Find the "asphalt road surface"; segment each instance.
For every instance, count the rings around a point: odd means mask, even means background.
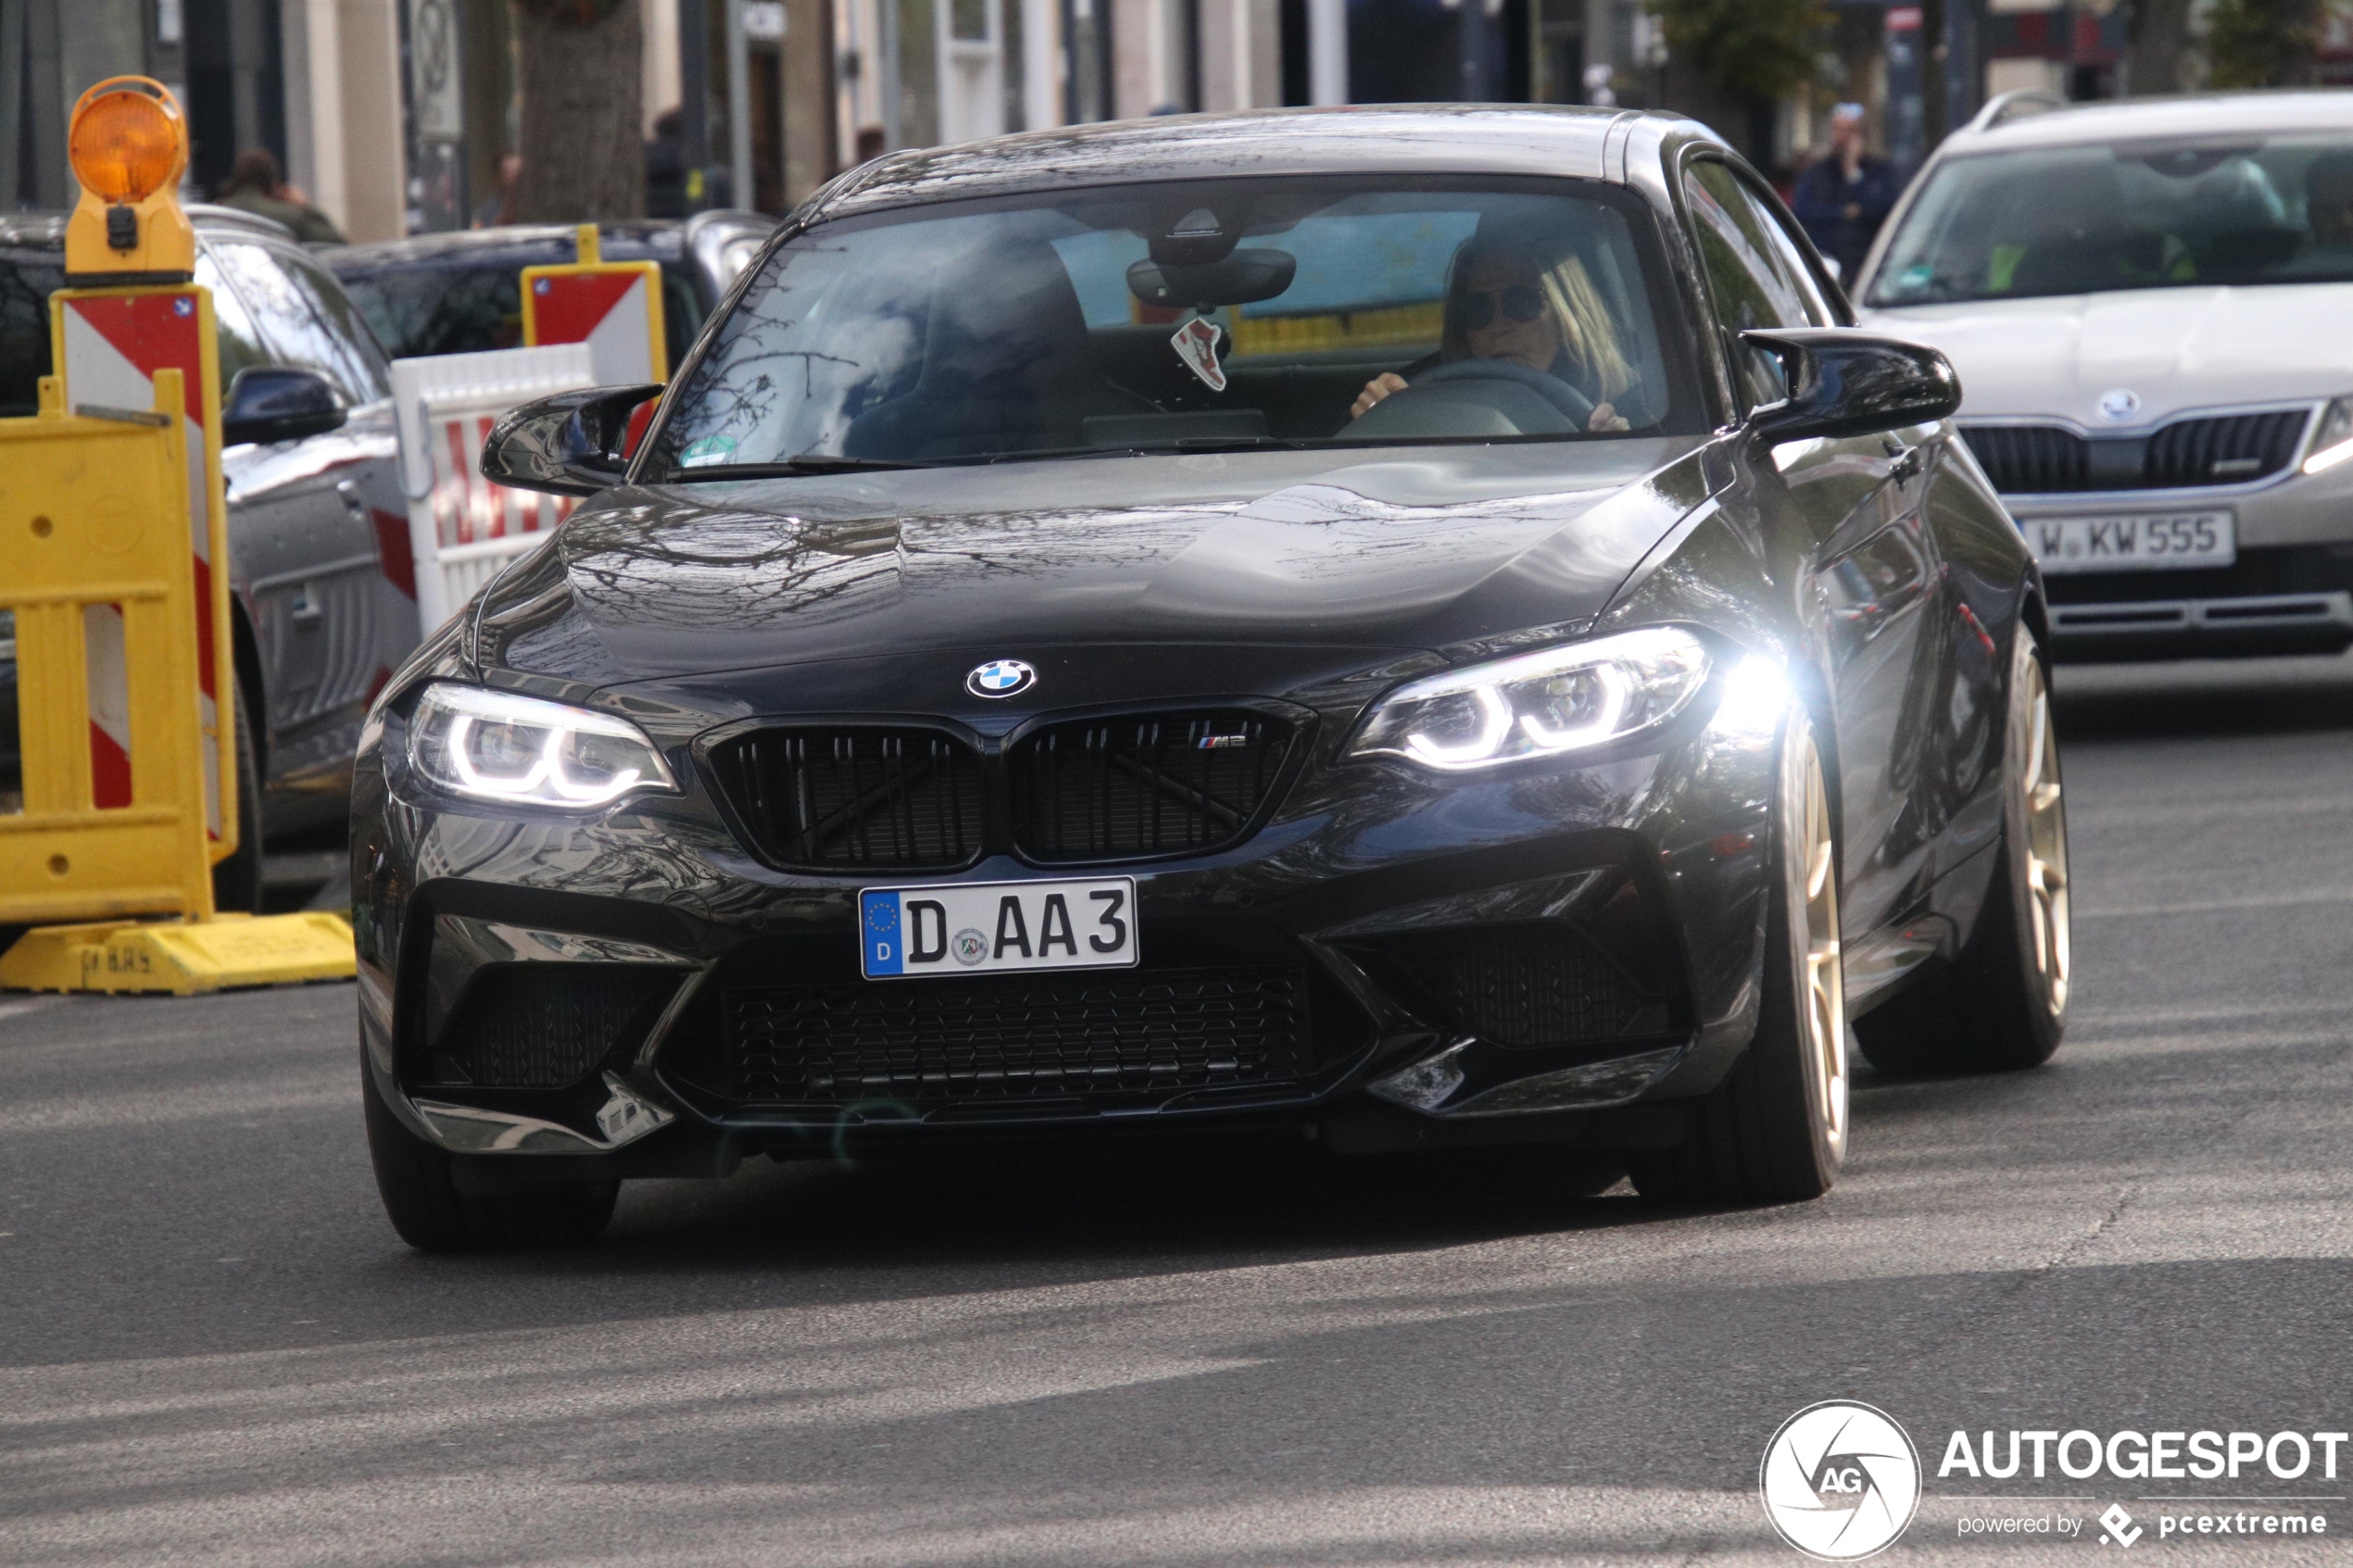
[[[2079,1004],[2066,1046],[2041,1072],[1916,1085],[1863,1081],[1847,1176],[1827,1200],[1781,1210],[1660,1217],[1627,1195],[1567,1198],[1494,1164],[1329,1165],[1299,1153],[1220,1153],[886,1170],[750,1165],[725,1185],[633,1184],[604,1244],[573,1255],[452,1260],[409,1253],[382,1221],[362,1147],[347,986],[185,1000],[0,1001],[0,1562],[1223,1564],[1800,1561],[1771,1536],[1755,1490],[1761,1451],[1783,1419],[1818,1399],[1868,1399],[1907,1427],[1930,1470],[1918,1519],[1887,1560],[2082,1561],[2111,1501],[2152,1525],[2156,1494],[2318,1498],[2325,1538],[2141,1539],[2133,1555],[2255,1562],[2353,1559],[2346,1480],[2001,1482],[1934,1474],[1953,1428],[2341,1430],[2353,1424],[2353,1172],[2347,1161],[2353,1042],[2353,661],[2285,661],[2228,668],[2068,671],[2061,682],[2078,894]],[[1959,1520],[2010,1515],[2084,1520],[2080,1535],[1961,1538]]]

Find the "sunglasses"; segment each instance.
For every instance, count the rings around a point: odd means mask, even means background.
[[[1494,323],[1499,301],[1503,315],[1516,323],[1532,322],[1544,313],[1544,300],[1535,286],[1514,285],[1497,292],[1466,294],[1460,303],[1460,319],[1466,331],[1485,331]]]

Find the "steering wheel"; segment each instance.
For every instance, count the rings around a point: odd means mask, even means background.
[[[1412,385],[1420,386],[1444,382],[1487,380],[1514,382],[1536,393],[1583,430],[1594,409],[1593,402],[1573,386],[1548,372],[1538,370],[1514,360],[1494,358],[1447,360],[1421,373]]]

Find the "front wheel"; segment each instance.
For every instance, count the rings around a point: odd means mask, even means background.
[[[1759,1021],[1751,1043],[1716,1090],[1688,1107],[1688,1125],[1680,1142],[1668,1149],[1629,1152],[1628,1170],[1640,1195],[1653,1201],[1709,1204],[1802,1201],[1829,1191],[1845,1158],[1848,1137],[1848,1057],[1839,910],[1839,856],[1825,771],[1810,721],[1798,715],[1788,725],[1777,790],[1774,842],[1778,869],[1769,909]]]
[[[1919,978],[1856,1024],[1859,1044],[1874,1067],[1894,1075],[2015,1070],[2038,1065],[2055,1053],[2063,1034],[2071,983],[2069,855],[2058,746],[2045,667],[2032,634],[2021,624],[2015,638],[2005,741],[2003,834],[1986,899],[1969,942],[1951,965]]]
[[[457,1190],[449,1153],[412,1135],[383,1101],[371,1072],[363,1064],[362,1073],[367,1137],[380,1196],[391,1223],[405,1242],[423,1251],[489,1251],[583,1245],[595,1239],[608,1225],[617,1199],[619,1183],[611,1182],[514,1194],[475,1195]]]

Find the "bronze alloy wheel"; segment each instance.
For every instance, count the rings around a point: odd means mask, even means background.
[[[1839,897],[1839,850],[1829,776],[1811,716],[1799,709],[1787,721],[1779,769],[1775,832],[1778,874],[1770,884],[1760,972],[1760,995],[1756,1033],[1723,1079],[1705,1096],[1681,1104],[1686,1130],[1673,1148],[1629,1151],[1628,1171],[1643,1198],[1667,1203],[1738,1204],[1806,1200],[1829,1190],[1848,1152],[1850,1073]]]
[[[1802,875],[1805,935],[1801,1027],[1812,1071],[1808,1075],[1813,1109],[1824,1138],[1837,1156],[1843,1157],[1848,1128],[1849,1070],[1835,848],[1829,797],[1818,749],[1807,734],[1799,764],[1802,795],[1800,852],[1795,866]]]
[[[2071,987],[2069,860],[2058,740],[2047,672],[2031,630],[2020,627],[2012,654],[2003,756],[2003,837],[1988,857],[1984,899],[1966,946],[1954,959],[1925,967],[1900,991],[1856,1021],[1855,1031],[1873,1067],[1896,1075],[2005,1070],[2032,1066],[2049,1058],[2061,1040]]]
[[[2025,842],[2022,877],[2027,927],[2024,936],[2044,1008],[2054,1020],[2065,1019],[2071,973],[2069,855],[2057,741],[2051,699],[2041,662],[2022,637],[2018,671],[2028,732],[2026,754],[2016,783],[2021,796]]]

